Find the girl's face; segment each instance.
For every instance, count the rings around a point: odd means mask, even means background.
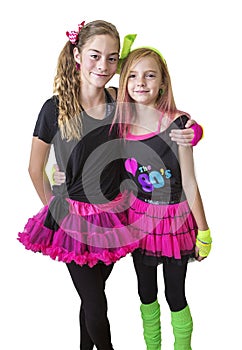
[[[86,83],[93,85],[98,88],[103,88],[109,80],[113,77],[116,72],[118,63],[119,53],[119,47],[118,42],[114,38],[109,35],[97,35],[90,39],[85,45],[80,55],[77,51],[75,56],[75,50],[74,52],[74,56],[76,60],[80,65],[81,82],[85,84]]]
[[[161,72],[157,63],[154,58],[148,56],[143,58],[136,64],[131,68],[128,78],[127,88],[129,96],[136,102],[147,106],[154,107],[156,103],[162,83],[162,79]]]

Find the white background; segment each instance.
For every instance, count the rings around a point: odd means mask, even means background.
[[[239,169],[241,161],[241,97],[242,59],[241,42],[242,24],[238,1],[211,0],[203,1],[186,0],[154,1],[143,2],[139,1],[70,1],[53,0],[45,1],[11,0],[1,4],[0,14],[1,36],[1,63],[0,67],[1,87],[1,218],[1,268],[0,307],[1,329],[0,348],[6,350],[20,349],[29,350],[78,349],[79,339],[78,315],[79,311],[79,300],[64,264],[26,250],[15,239],[28,219],[42,207],[34,190],[27,171],[32,133],[38,113],[44,101],[51,96],[53,79],[58,55],[66,41],[65,30],[74,30],[82,20],[104,19],[116,24],[122,38],[127,33],[138,33],[134,47],[144,45],[156,46],[166,58],[170,72],[177,106],[191,114],[193,118],[204,126],[205,137],[194,150],[197,176],[213,238],[213,250],[208,259],[201,263],[196,262],[189,265],[187,277],[187,298],[194,318],[193,350],[232,349],[241,349],[241,270],[242,266],[241,251],[241,173]],[[114,350],[145,350],[142,332],[136,283],[131,257],[127,256],[116,264],[107,284],[107,292]],[[173,341],[168,307],[164,299],[162,269],[159,268],[159,299],[162,309],[163,350],[171,350]],[[117,76],[112,85],[117,85]]]

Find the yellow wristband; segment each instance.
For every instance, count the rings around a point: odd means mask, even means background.
[[[210,229],[209,229],[202,231],[203,230],[198,230],[197,238],[204,243],[212,243],[212,241]]]
[[[210,229],[204,231],[198,230],[198,232],[196,240],[196,245],[199,249],[199,256],[203,257],[207,257],[209,254],[211,250],[212,244],[212,240],[210,232]]]

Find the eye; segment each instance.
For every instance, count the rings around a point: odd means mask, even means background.
[[[148,78],[154,78],[157,76],[153,73],[147,73],[146,76]]]
[[[90,57],[94,60],[96,60],[100,57],[96,54],[91,54]]]
[[[134,79],[135,78],[135,74],[133,73],[132,73],[127,77],[130,79]]]
[[[118,61],[117,57],[112,57],[114,56],[110,57],[109,58],[110,63],[116,63]]]

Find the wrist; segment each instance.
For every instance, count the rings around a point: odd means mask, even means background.
[[[196,246],[199,250],[199,253],[198,253],[200,257],[205,258],[208,256],[211,250],[212,244],[212,240],[210,232],[210,229],[209,229],[202,231],[203,230],[198,230],[197,236],[196,239]]]
[[[198,229],[197,239],[203,243],[209,244],[212,243],[211,233],[209,228],[206,230],[200,230]]]

